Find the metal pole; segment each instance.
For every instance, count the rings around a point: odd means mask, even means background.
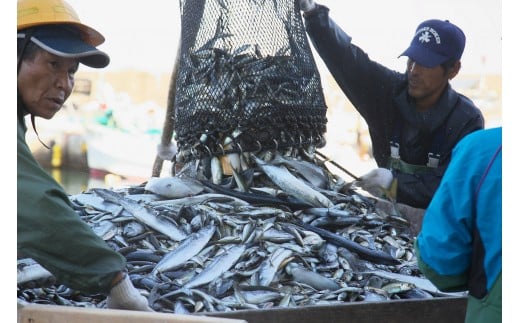
[[[168,95],[167,102],[167,108],[165,116],[161,138],[161,144],[166,146],[170,144],[173,136],[174,126],[174,114],[175,112],[174,107],[176,92],[176,82],[181,53],[181,38],[179,38],[179,42],[177,51],[176,58],[171,76]],[[157,155],[156,155],[152,170],[152,177],[159,177],[161,172],[163,163],[163,159]]]
[[[318,155],[338,168],[353,178],[358,181],[360,178],[356,176],[337,163],[332,160],[318,151],[316,151],[316,155],[317,153]]]
[[[195,40],[195,36],[198,31],[204,10],[205,4],[205,0],[196,0],[184,1],[180,0],[179,3],[181,11],[181,33],[179,40],[177,51],[177,56],[174,65],[170,82],[167,104],[167,109],[162,134],[161,143],[164,145],[169,145],[173,135],[175,121],[174,116],[175,111],[174,107],[176,92],[176,83],[180,59],[181,59],[183,45],[190,50],[193,44],[183,43],[183,38]],[[163,161],[157,154],[156,156],[152,171],[152,177],[159,177],[162,167]],[[191,19],[188,20],[183,18],[186,12]]]

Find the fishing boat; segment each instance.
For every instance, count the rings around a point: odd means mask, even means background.
[[[163,119],[162,109],[149,105],[137,105],[133,104],[118,109],[108,110],[103,115],[85,124],[85,140],[87,148],[87,160],[90,176],[96,178],[103,178],[108,174],[118,175],[124,179],[134,181],[146,180],[151,177],[154,163],[157,153],[157,146],[161,141],[161,126]],[[168,172],[167,163],[163,163],[164,173]]]
[[[115,174],[127,179],[148,179],[152,174],[152,170],[156,154],[156,148],[160,141],[160,135],[151,133],[136,133],[126,132],[120,129],[107,127],[102,125],[95,124],[89,124],[85,136],[87,147],[87,160],[90,176],[95,177],[103,177],[109,174]]]

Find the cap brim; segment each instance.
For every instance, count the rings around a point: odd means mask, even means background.
[[[420,65],[425,67],[432,68],[437,66],[447,61],[449,59],[444,56],[436,53],[424,47],[412,45],[406,49],[399,57],[406,56],[416,62]]]
[[[79,35],[60,28],[39,28],[32,33],[31,41],[43,49],[51,53],[61,57],[74,58],[78,58],[81,63],[87,66],[95,68],[101,68],[106,67],[111,60],[107,54],[88,44],[81,39]],[[19,33],[18,37],[25,38],[25,33]]]

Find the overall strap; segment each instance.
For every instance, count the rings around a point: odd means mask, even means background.
[[[430,148],[428,154],[428,161],[426,165],[415,165],[406,163],[400,159],[400,141],[403,122],[401,117],[397,117],[393,128],[392,137],[390,143],[390,155],[389,168],[398,169],[406,173],[412,174],[420,171],[438,167],[440,159],[440,154],[442,143],[444,142],[446,131],[446,123],[443,124],[435,130]]]
[[[444,122],[440,127],[435,130],[433,139],[428,156],[428,161],[427,166],[430,167],[434,168],[438,167],[439,161],[441,156],[440,154],[442,143],[444,142],[446,131],[446,122]]]
[[[402,119],[399,115],[397,117],[394,124],[391,141],[390,142],[390,158],[395,159],[400,159],[400,152],[399,154],[401,132],[402,126]]]

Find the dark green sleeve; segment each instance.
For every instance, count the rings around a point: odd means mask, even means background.
[[[467,281],[468,283],[468,277],[467,272],[459,275],[442,275],[438,273],[427,264],[424,261],[421,257],[420,253],[420,249],[418,244],[418,240],[415,240],[414,247],[416,254],[419,269],[423,273],[425,277],[429,280],[440,290],[444,292],[455,292],[466,291],[468,288]]]
[[[17,156],[17,250],[19,256],[32,258],[44,267],[56,277],[59,282],[71,288],[85,292],[108,294],[111,282],[117,273],[125,268],[125,258],[111,248],[99,237],[92,230],[79,216],[73,209],[69,199],[61,186],[37,163],[25,141],[25,125],[18,121]]]

